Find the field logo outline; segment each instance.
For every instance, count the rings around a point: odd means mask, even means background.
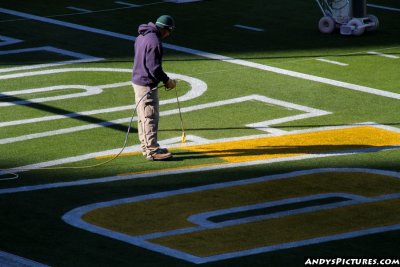
[[[352,238],[400,229],[400,224],[394,224],[363,229],[290,242],[219,254],[208,256],[198,256],[176,249],[150,242],[149,239],[159,238],[205,230],[226,227],[233,225],[245,224],[249,222],[248,218],[254,221],[300,214],[304,214],[360,204],[371,203],[400,198],[400,192],[392,193],[369,197],[338,192],[312,195],[296,198],[290,198],[253,205],[252,208],[269,207],[312,200],[316,200],[331,197],[341,197],[349,200],[274,213],[268,215],[251,217],[217,223],[207,221],[209,217],[246,209],[251,207],[234,207],[230,209],[214,211],[207,213],[195,214],[186,219],[197,224],[197,226],[156,233],[141,235],[131,235],[115,231],[94,225],[82,219],[85,214],[101,208],[163,198],[216,189],[247,185],[260,182],[282,180],[305,175],[331,173],[363,173],[381,175],[400,179],[400,173],[392,171],[375,169],[359,168],[318,168],[320,169],[300,170],[282,174],[269,175],[255,178],[206,185],[131,197],[86,205],[73,209],[62,216],[62,220],[66,223],[93,233],[108,237],[166,255],[198,264],[222,260],[291,248],[322,243],[332,241]]]

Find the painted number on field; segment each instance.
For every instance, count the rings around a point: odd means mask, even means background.
[[[95,204],[76,209],[65,215],[64,220],[78,227],[168,255],[196,263],[208,262],[341,239],[349,238],[396,229],[400,229],[400,214],[396,211],[400,210],[400,175],[394,172],[362,169],[315,169],[311,170],[197,187],[153,194]]]

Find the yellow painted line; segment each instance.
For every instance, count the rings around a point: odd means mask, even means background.
[[[190,151],[203,153],[209,156],[217,157],[231,163],[289,157],[318,153],[340,151],[365,148],[396,145],[400,144],[400,133],[391,132],[387,130],[369,126],[358,127],[320,131],[297,134],[293,134],[260,138],[203,145],[186,147],[186,149]]]
[[[196,145],[172,148],[169,150],[182,150],[205,155],[211,158],[215,158],[223,161],[223,163],[219,162],[175,168],[170,168],[118,174],[123,176],[128,175],[148,173],[154,173],[175,170],[181,170],[207,166],[215,166],[230,163],[237,163],[273,159],[286,158],[306,155],[362,149],[373,147],[394,146],[400,144],[400,133],[391,131],[384,129],[371,126],[357,126],[355,127],[325,130],[321,130],[313,132],[297,133],[278,136],[273,136],[235,141],[228,141],[208,144]],[[125,156],[142,154],[140,152],[125,153]]]

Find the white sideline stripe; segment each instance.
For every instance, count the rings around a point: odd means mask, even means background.
[[[342,66],[348,66],[348,64],[339,62],[338,61],[334,61],[320,58],[317,58],[319,59],[315,59],[319,61],[328,63],[337,65]]]
[[[0,251],[0,266],[9,267],[25,267],[23,266],[30,267],[50,267],[47,265],[45,265],[41,263],[15,255],[2,251]]]
[[[238,28],[239,28],[255,31],[262,32],[265,30],[261,28],[247,26],[238,24],[233,25]]]
[[[22,40],[17,39],[5,36],[0,35],[0,46],[5,46],[18,43],[23,42]]]
[[[291,103],[274,99],[259,95],[252,95],[248,96],[231,99],[186,107],[180,109],[180,112],[184,113],[209,108],[238,103],[251,100],[259,101],[285,107],[293,108],[305,112],[309,112],[309,114],[304,114],[266,121],[257,123],[254,128],[262,128],[274,124],[307,118],[326,115],[331,113],[326,111],[320,110],[298,105]],[[14,137],[0,139],[0,144],[7,144],[39,138],[64,134],[103,127],[115,124],[127,123],[131,121],[131,117],[127,117],[111,121],[104,122],[96,124],[85,125],[37,133]],[[160,116],[165,116],[179,114],[179,108],[171,110],[160,112]],[[134,117],[132,121],[137,121],[137,117]],[[269,132],[268,128],[264,130]],[[251,123],[249,127],[253,127]]]
[[[367,54],[375,55],[379,56],[393,59],[397,59],[400,58],[399,56],[392,55],[388,54],[381,53],[373,51],[370,51],[366,53],[369,53]]]
[[[242,60],[232,58],[202,51],[169,44],[164,44],[165,48],[174,50],[207,58],[244,66],[254,68],[279,74],[312,81],[344,88],[385,97],[396,99],[400,99],[400,94],[385,91],[373,88],[353,84],[349,83],[302,73],[283,69]],[[4,13],[16,16],[30,19],[52,24],[75,29],[108,36],[131,41],[135,41],[136,37],[124,34],[117,33],[105,30],[62,21],[38,16],[21,12],[3,8],[0,8],[0,13]]]
[[[85,8],[80,8],[72,6],[67,6],[69,7],[65,7],[68,9],[82,12],[87,13],[91,13],[92,11],[93,10],[83,9]]]
[[[141,5],[134,4],[121,1],[115,1],[114,3],[127,6],[129,7],[133,7],[133,8],[137,7],[141,7]]]
[[[400,9],[396,8],[389,7],[373,4],[367,4],[368,7],[371,7],[381,9],[387,10],[396,11],[400,12]]]
[[[69,56],[75,58],[79,58],[76,60],[72,60],[62,61],[54,63],[40,64],[25,66],[19,67],[15,67],[0,69],[0,73],[32,69],[44,68],[64,65],[69,64],[99,61],[105,59],[91,56],[84,54],[58,48],[50,46],[43,46],[41,47],[27,48],[23,49],[7,50],[0,51],[0,56],[3,55],[16,54],[33,52],[44,51]]]

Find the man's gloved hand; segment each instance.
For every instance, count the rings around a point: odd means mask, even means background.
[[[165,87],[168,89],[174,89],[176,86],[176,80],[172,79],[170,79],[165,83]]]

